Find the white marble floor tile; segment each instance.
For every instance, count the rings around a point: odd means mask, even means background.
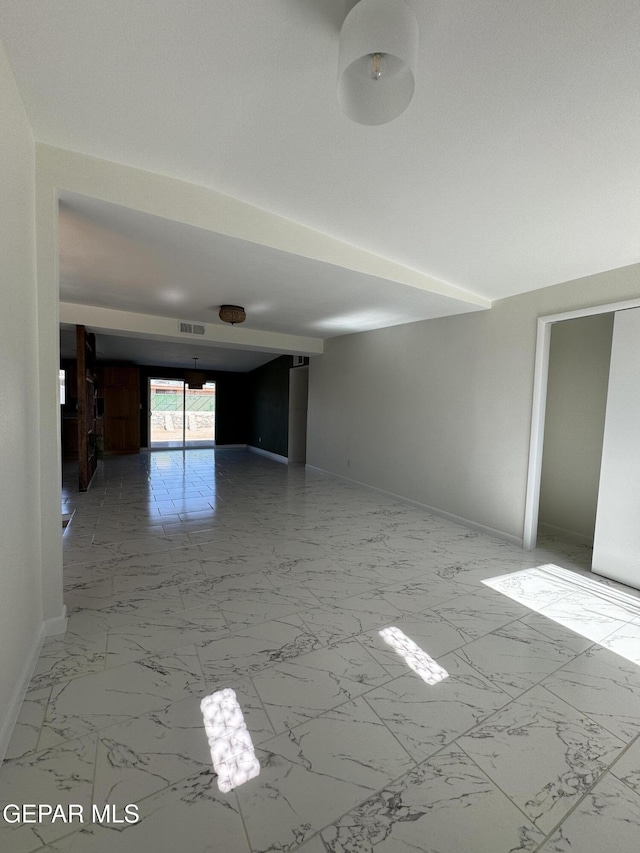
[[[627,743],[640,733],[640,670],[637,665],[630,662],[601,646],[593,646],[542,681],[543,686]]]
[[[106,803],[128,804],[134,803],[188,776],[211,770],[211,758],[203,723],[199,696],[190,696],[149,714],[105,729],[99,733],[94,786],[94,802],[102,809]]]
[[[429,575],[434,565],[441,566],[443,562],[430,555],[407,556],[384,554],[378,554],[374,551],[368,552],[355,548],[333,554],[333,560],[348,573],[353,576],[359,576],[375,579],[384,584],[407,582],[414,580],[422,580]]]
[[[198,658],[193,645],[178,650],[71,680],[53,687],[41,733],[40,746],[49,746],[167,706],[172,702],[187,695],[202,695],[204,683]]]
[[[599,725],[541,687],[536,687],[458,740],[458,744],[540,829],[548,833],[582,797],[616,758],[624,747],[624,743]]]
[[[320,604],[315,596],[305,587],[298,585],[288,585],[279,590],[273,588],[260,591],[244,592],[239,592],[221,597],[219,606],[231,630],[238,631],[248,628],[261,622],[277,620]]]
[[[602,642],[606,637],[624,627],[632,619],[632,614],[623,608],[613,603],[606,601],[588,592],[582,592],[578,591],[540,609],[540,614],[558,623],[595,642]],[[638,662],[640,662],[640,625],[637,633],[638,645]]]
[[[458,656],[469,664],[511,696],[516,697],[574,658],[578,654],[564,644],[547,638],[531,627],[521,622],[514,622],[472,642],[457,651]]]
[[[243,451],[200,449],[104,459],[87,494],[65,491],[65,511],[75,513],[64,539],[69,632],[47,642],[8,753],[22,762],[21,778],[57,797],[55,775],[28,763],[33,756],[61,749],[61,768],[72,764],[71,740],[96,742],[95,798],[138,802],[143,820],[139,825],[56,829],[48,845],[30,829],[13,834],[10,853],[117,853],[260,853],[494,853],[608,849],[609,840],[622,853],[637,824],[640,779],[637,701],[640,633],[613,602],[598,605],[593,628],[608,650],[577,633],[585,621],[585,607],[561,576],[541,567],[549,563],[572,569],[578,584],[588,580],[588,550],[549,540],[530,553],[388,497],[301,467],[278,465]],[[225,796],[219,792],[199,707],[202,696],[232,687],[262,764],[260,775]],[[449,672],[447,678],[428,686],[378,633],[394,625]],[[567,615],[569,628],[549,617]],[[84,779],[80,766],[72,786]],[[549,608],[546,617],[529,608]],[[11,762],[0,768],[1,783]]]
[[[559,624],[548,617],[536,612],[533,612],[519,620],[524,624],[529,626],[545,637],[578,654],[582,653],[593,645],[593,641],[584,637],[568,628]]]
[[[438,659],[437,663],[447,671],[449,676],[435,684],[428,684],[413,672],[402,676],[381,687],[366,693],[365,700],[415,760],[420,762],[467,731],[511,701],[511,697],[502,691],[454,655],[450,654]]]
[[[526,615],[530,612],[525,606],[519,604],[492,590],[488,590],[461,595],[433,607],[434,611],[473,639],[477,639]]]
[[[71,580],[67,571],[67,581],[65,588],[65,601],[69,609],[73,606],[74,597],[82,598],[90,606],[99,607],[112,599],[114,592],[113,577],[109,571],[100,569],[92,566],[89,571],[83,570],[80,576]]]
[[[171,567],[173,562],[170,556],[170,552],[162,552],[151,555],[128,555],[112,556],[108,559],[85,564],[77,567],[68,567],[65,563],[65,578],[78,577],[81,581],[89,573],[95,574],[97,577],[110,578],[115,575],[132,574],[150,571],[155,568],[166,567]]]
[[[636,739],[613,766],[611,769],[611,774],[621,781],[640,797],[640,740]]]
[[[316,835],[308,841],[295,849],[295,853],[327,853],[327,849],[320,834]]]
[[[177,615],[151,618],[111,629],[107,634],[106,647],[106,668],[114,667],[160,653],[183,647],[193,643],[197,643],[228,635],[230,631],[222,612],[212,606],[202,608],[191,609]]]
[[[637,665],[640,665],[640,619],[636,619],[614,631],[601,641],[603,646],[623,658]]]
[[[330,590],[334,584],[355,582],[365,584],[367,588],[358,592],[366,591],[372,587],[376,588],[380,583],[380,579],[377,575],[373,580],[365,569],[362,574],[349,571],[343,566],[337,564],[334,560],[326,558],[315,560],[310,560],[299,563],[295,561],[267,563],[263,571],[271,581],[274,587],[279,589],[288,584],[293,583],[316,584],[320,592]]]
[[[352,596],[358,596],[376,589],[379,584],[379,580],[373,580],[346,575],[336,569],[331,571],[303,572],[296,573],[295,580],[301,583],[312,593],[320,604],[329,605],[341,602]],[[277,585],[275,576],[271,575],[273,583]],[[291,576],[290,581],[294,580]]]
[[[632,853],[637,850],[640,831],[640,799],[623,784],[608,773],[587,795],[544,846],[540,847],[540,853],[601,853],[609,850],[621,853]]]
[[[45,639],[42,650],[38,659],[31,682],[31,687],[45,687],[80,676],[104,670],[105,666],[107,637],[106,632],[100,632],[87,636],[78,636],[70,633]]]
[[[48,853],[166,853],[183,850],[190,853],[250,853],[235,794],[220,794],[212,773],[202,772],[179,781],[139,802],[139,823],[119,826],[93,824],[85,827],[54,845]]]
[[[307,721],[362,694],[373,687],[389,680],[390,676],[368,653],[356,640],[345,640],[331,647],[317,650],[272,667],[265,673],[254,675],[252,680],[276,731],[281,732]]]
[[[118,595],[142,592],[180,585],[196,583],[206,577],[199,562],[195,560],[178,564],[169,563],[165,565],[151,565],[147,567],[139,567],[132,571],[128,568],[121,570],[117,566],[112,570],[113,592]]]
[[[498,558],[481,557],[473,559],[467,555],[462,561],[452,560],[451,552],[446,552],[446,561],[443,555],[441,566],[435,570],[436,577],[444,580],[455,581],[482,591],[486,586],[485,582],[498,576],[505,576],[523,567],[523,559],[526,567],[531,566],[531,560],[522,557],[506,556]]]
[[[331,606],[324,606],[302,611],[300,615],[304,622],[323,644],[330,644],[351,636],[362,633],[378,625],[395,624],[403,614],[393,605],[372,593],[366,593],[350,597]]]
[[[32,688],[27,693],[24,700],[5,755],[5,759],[16,759],[36,750],[45,714],[51,691],[51,687],[41,688]]]
[[[230,636],[198,644],[197,650],[207,682],[219,682],[259,672],[269,665],[276,664],[313,650],[320,645],[316,638],[296,615],[277,621],[265,622]]]
[[[403,613],[417,613],[431,609],[450,601],[471,591],[472,587],[452,581],[445,581],[439,578],[431,578],[427,580],[415,580],[381,587],[378,594]]]
[[[31,753],[21,758],[4,762],[0,770],[0,802],[3,808],[5,804],[60,804],[66,808],[70,804],[81,805],[85,813],[90,812],[96,750],[96,735],[90,735],[50,748]],[[41,822],[12,824],[0,819],[0,849],[9,853],[27,853],[70,832],[69,823],[49,818]]]
[[[183,604],[178,584],[153,590],[143,590],[139,592],[115,595],[110,600],[104,599],[97,603],[88,600],[82,596],[73,596],[67,599],[69,611],[68,630],[69,634],[87,635],[105,631],[151,618],[172,615],[183,610]]]
[[[225,574],[210,575],[206,573],[199,577],[180,584],[180,591],[185,608],[195,607],[212,604],[220,605],[222,601],[231,600],[238,594],[248,594],[252,595],[275,591],[273,584],[264,572],[238,573],[229,569]]]
[[[538,609],[552,604],[566,597],[571,590],[559,579],[554,579],[543,572],[533,569],[524,573],[517,571],[495,578],[489,576],[485,585],[526,606],[532,606]]]
[[[328,853],[454,853],[534,853],[544,836],[479,769],[463,751],[450,747],[394,783],[384,788],[321,833]]]
[[[361,698],[326,713],[307,724],[275,738],[256,751],[262,767],[260,775],[237,789],[240,806],[253,851],[292,850],[321,828],[334,820],[369,794],[405,772],[412,766],[412,760]]]

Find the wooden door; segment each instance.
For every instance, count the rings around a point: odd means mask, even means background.
[[[116,453],[137,453],[140,449],[140,400],[139,369],[131,367],[104,367],[103,372],[104,419],[104,444],[105,452]]]

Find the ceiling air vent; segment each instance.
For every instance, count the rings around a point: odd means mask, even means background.
[[[179,324],[179,329],[180,333],[184,334],[195,335],[205,335],[205,326],[201,324],[198,324],[180,321]]]

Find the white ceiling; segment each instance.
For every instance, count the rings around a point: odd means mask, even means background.
[[[217,315],[221,304],[240,304],[247,310],[246,328],[321,338],[473,310],[476,306],[431,292],[169,220],[67,192],[62,195],[59,214],[60,296],[62,301],[222,325]]]
[[[335,93],[339,27],[344,15],[344,0],[28,0],[1,0],[0,31],[37,140],[210,187],[492,300],[640,261],[640,0],[409,0],[421,26],[416,96],[406,113],[388,125],[372,128],[355,125],[339,113]],[[107,279],[112,306],[178,316],[226,301],[251,303],[257,328],[272,329],[279,322],[291,333],[328,336],[354,330],[363,307],[377,317],[369,327],[451,312],[451,299],[427,305],[432,294],[214,235],[77,199],[67,199],[71,248],[62,244],[66,298],[81,302]],[[119,266],[104,250],[111,240],[132,241]],[[271,301],[278,308],[271,316],[259,310]],[[351,315],[356,324],[346,328],[336,321]],[[167,244],[174,248],[174,264],[167,263]],[[86,237],[85,251],[77,246],[80,233]]]

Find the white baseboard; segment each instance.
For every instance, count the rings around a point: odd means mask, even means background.
[[[540,533],[557,537],[567,542],[583,545],[591,547],[594,543],[594,537],[575,531],[542,522],[539,522],[538,529]]]
[[[0,721],[0,765],[2,764],[30,682],[38,660],[44,639],[44,623],[42,623],[29,650],[25,656],[21,676]]]
[[[65,633],[67,629],[67,610],[66,605],[63,605],[61,614],[57,617],[52,618],[44,621],[43,625],[44,637],[47,637]]]
[[[521,548],[523,547],[523,539],[505,532],[459,516],[401,495],[346,477],[318,467],[307,464],[305,468],[376,492],[386,496],[417,507],[437,516],[509,543]]]
[[[288,465],[288,458],[284,456],[274,453],[252,445],[247,445],[247,450],[254,453],[264,456],[274,461]]]
[[[42,622],[29,650],[25,656],[21,676],[0,722],[0,766],[4,759],[8,746],[41,651],[43,643],[46,637],[56,634],[65,633],[67,625],[67,616],[66,605],[64,605],[60,616]]]

